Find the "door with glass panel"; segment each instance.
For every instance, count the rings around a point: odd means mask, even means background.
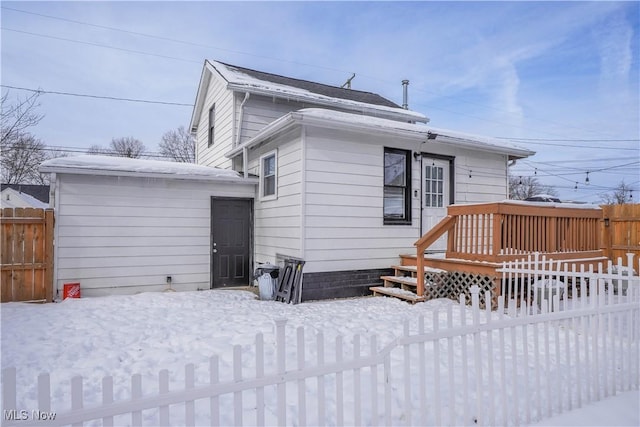
[[[422,157],[422,230],[424,235],[447,215],[447,207],[450,203],[449,160]],[[428,248],[428,252],[446,252],[447,234],[444,235]]]

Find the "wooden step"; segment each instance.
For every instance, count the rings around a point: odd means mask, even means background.
[[[399,276],[381,276],[385,287],[390,288],[395,287],[395,285],[400,285],[401,288],[407,290],[407,288],[415,288],[417,285],[417,277]]]
[[[389,296],[405,300],[411,303],[421,302],[425,301],[425,297],[421,297],[410,291],[398,288],[392,287],[385,287],[375,286],[369,288],[373,293],[374,296],[383,295]]]
[[[411,273],[412,278],[416,276],[417,270],[417,265],[395,265],[391,267],[395,270],[396,276],[400,272],[406,272]],[[424,272],[427,273],[446,274],[447,272],[446,270],[425,266],[424,267]]]

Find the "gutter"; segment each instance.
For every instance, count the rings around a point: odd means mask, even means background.
[[[142,178],[156,178],[180,180],[207,181],[211,181],[241,184],[258,184],[258,178],[247,178],[239,176],[225,176],[203,175],[175,174],[155,172],[140,172],[113,170],[106,170],[86,168],[70,167],[55,167],[41,166],[38,170],[42,173],[67,174],[101,176],[112,176]]]

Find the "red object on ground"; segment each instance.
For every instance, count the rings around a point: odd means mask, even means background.
[[[81,296],[80,283],[66,283],[64,284],[63,293],[63,299],[72,298],[80,298]]]

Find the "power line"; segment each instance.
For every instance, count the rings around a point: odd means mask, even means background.
[[[20,87],[8,85],[0,84],[0,87],[33,92],[37,93],[52,94],[70,96],[83,97],[101,99],[134,102],[153,104],[170,105],[178,106],[193,107],[193,104],[149,100],[107,96],[103,96],[87,94],[82,94],[67,92],[45,90]]]
[[[610,149],[613,147],[607,146],[599,146],[587,145],[551,143],[541,142],[526,142],[526,144],[533,145],[555,146],[562,147],[580,148],[593,149]],[[615,150],[632,151],[639,151],[640,147],[636,148],[630,148],[616,147]],[[603,141],[619,142],[622,141],[640,141],[638,140],[600,140]]]
[[[219,50],[243,55],[316,68],[323,69],[344,73],[347,71],[329,67],[278,58],[229,49],[183,40],[114,27],[91,23],[18,9],[2,6],[2,9],[9,10],[16,12],[87,26],[139,36],[187,45]],[[148,53],[140,51],[136,51],[105,45],[55,37],[22,31],[8,29],[11,31],[16,31],[43,37],[48,37],[56,39],[102,47],[125,51],[131,53],[135,53],[190,62],[199,62],[191,60]],[[520,126],[489,119],[474,116],[450,110],[435,106],[429,106],[425,104],[417,104],[428,108],[444,111],[461,116],[465,116],[486,122],[491,122],[511,127],[525,129],[529,129]],[[512,114],[511,112],[491,106],[467,100],[460,101],[472,105],[479,105],[484,108],[507,113]],[[541,119],[534,117],[530,117],[531,119],[563,126],[577,128],[576,126],[564,124],[546,119]],[[441,97],[455,99],[453,96],[447,96],[437,92],[415,89],[416,91]],[[360,73],[359,75],[390,84],[391,82],[372,76]]]
[[[567,142],[640,142],[640,139],[558,139],[536,138],[523,138],[501,137],[494,137],[497,139],[506,139],[514,141],[544,141]]]
[[[281,62],[288,63],[295,65],[299,65],[343,73],[346,73],[347,71],[321,65],[304,63],[298,61],[290,60],[251,53],[199,43],[152,34],[145,33],[114,27],[91,23],[43,14],[2,6],[2,9],[10,10],[16,12],[33,15],[66,22],[114,31],[134,35],[182,44],[192,46],[199,47],[248,56]]]
[[[175,60],[184,62],[197,63],[201,65],[202,61],[199,61],[152,53],[141,51],[123,48],[97,43],[77,40],[54,36],[36,33],[4,27],[0,27],[0,29],[44,38],[47,38],[74,43],[116,50],[130,53],[143,55]]]

